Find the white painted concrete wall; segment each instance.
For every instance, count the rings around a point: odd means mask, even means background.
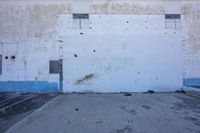
[[[165,20],[164,15],[101,15],[91,14],[89,22],[92,29],[80,30],[74,30],[73,27],[66,26],[66,22],[71,21],[71,14],[62,14],[60,17],[60,26],[61,31],[60,36],[62,36],[63,46],[64,72],[64,91],[91,91],[104,92],[137,91],[137,92],[146,91],[150,89],[158,91],[169,91],[181,88],[182,86],[182,52],[181,29],[165,29]],[[90,79],[86,79],[78,84],[77,81],[84,79],[85,75],[90,75],[94,75]],[[78,57],[74,57],[75,53]]]
[[[15,60],[7,60],[3,57],[3,73],[0,77],[0,81],[38,81],[59,82],[59,74],[49,74],[49,60],[56,60],[63,59],[64,66],[64,91],[93,91],[106,92],[129,91],[145,91],[151,89],[158,91],[168,91],[182,88],[182,78],[200,78],[199,63],[199,26],[200,16],[199,18],[200,2],[195,0],[184,1],[142,0],[128,0],[124,1],[120,0],[111,0],[94,1],[86,0],[82,1],[62,0],[56,1],[52,0],[36,1],[0,0],[0,30],[1,54],[11,56],[5,52],[9,52],[17,56]],[[90,13],[89,25],[92,29],[78,30],[73,28],[72,13]],[[180,28],[176,29],[166,29],[164,14],[167,13],[175,14],[182,13]],[[86,75],[94,74],[92,79],[76,85],[76,82],[81,80]],[[75,59],[74,54],[78,55]]]

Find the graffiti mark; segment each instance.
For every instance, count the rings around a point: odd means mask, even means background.
[[[92,80],[90,79],[94,78],[94,74],[89,74],[87,75],[86,75],[82,78],[78,80],[77,80],[76,84],[80,84],[84,82],[85,81]]]

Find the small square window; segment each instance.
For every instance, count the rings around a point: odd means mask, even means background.
[[[73,19],[89,19],[89,14],[73,14]]]
[[[181,15],[179,14],[165,14],[165,19],[181,19]]]

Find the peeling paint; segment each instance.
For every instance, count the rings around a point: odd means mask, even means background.
[[[107,3],[93,4],[91,4],[90,7],[90,12],[96,14],[97,13],[108,14],[109,12],[109,6],[110,6],[109,2],[105,2]]]
[[[199,40],[200,42],[200,35],[199,37],[200,31],[200,10],[199,5],[200,3],[195,1],[193,2],[183,2],[182,5],[181,11],[185,16],[185,28],[186,32],[185,35],[185,39],[183,47],[184,55],[184,78],[188,79],[192,78],[199,78],[200,76],[200,61],[199,63],[200,57],[200,45]]]
[[[134,2],[128,1],[130,2],[116,2],[112,1],[110,2],[101,2],[93,4],[90,5],[90,11],[91,13],[106,14],[138,14],[164,14],[164,8],[162,4],[158,5],[145,5]]]
[[[146,6],[138,4],[133,4],[127,3],[123,2],[125,3],[112,3],[111,8],[111,13],[116,14],[164,14],[164,7],[162,6],[152,6],[146,5]]]

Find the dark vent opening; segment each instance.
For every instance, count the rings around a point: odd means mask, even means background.
[[[165,14],[165,19],[181,19],[181,15],[179,14]]]
[[[73,19],[89,19],[89,14],[73,14]]]

